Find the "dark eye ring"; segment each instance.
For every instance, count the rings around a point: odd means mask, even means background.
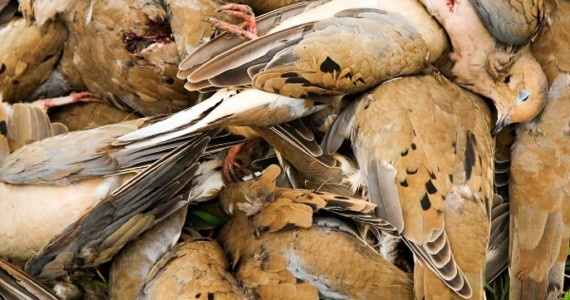
[[[530,98],[530,93],[528,92],[529,91],[523,90],[519,92],[517,96],[517,102],[525,102],[529,100]]]

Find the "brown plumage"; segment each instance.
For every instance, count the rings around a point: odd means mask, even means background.
[[[133,0],[111,1],[58,1],[30,0],[21,2],[21,8],[26,17],[35,19],[38,24],[43,24],[52,18],[62,22],[67,28],[70,34],[65,47],[61,70],[65,78],[69,80],[76,89],[86,89],[119,107],[125,109],[134,110],[144,115],[153,115],[177,111],[192,104],[194,96],[186,92],[183,87],[183,82],[176,78],[177,67],[179,58],[168,21],[167,12],[155,1],[137,1]]]
[[[17,102],[29,99],[33,94],[50,76],[58,64],[68,33],[65,27],[59,23],[50,22],[43,25],[38,25],[21,17],[15,16],[5,24],[0,24],[0,67],[0,102]]]
[[[94,194],[102,197],[89,210],[64,229],[26,263],[26,272],[45,281],[49,281],[64,277],[73,269],[97,266],[110,260],[124,245],[187,204],[186,197],[192,179],[198,168],[196,161],[203,153],[210,140],[208,133],[188,141],[155,162],[116,189],[110,188],[106,191],[100,191],[106,187],[98,187]]]
[[[184,222],[186,218],[186,207],[183,207],[177,212],[163,221],[142,234],[139,238],[131,242],[124,247],[119,254],[114,257],[112,261],[112,265],[109,274],[109,295],[110,299],[136,299],[141,292],[146,279],[151,269],[163,255],[164,255],[178,242]]]
[[[544,20],[544,6],[547,1],[541,0],[469,0],[476,10],[482,21],[490,32],[502,43],[508,45],[521,45],[526,43],[537,34],[541,25]]]
[[[139,114],[122,110],[105,103],[83,103],[81,104],[73,105],[56,109],[49,112],[50,119],[54,122],[58,122],[64,124],[70,131],[85,130],[130,120],[140,118]]]
[[[270,166],[259,180],[229,185],[222,191],[220,198],[226,211],[233,213],[234,217],[225,226],[220,234],[219,239],[230,256],[232,265],[241,283],[252,297],[263,299],[318,299],[319,294],[325,297],[333,297],[375,299],[413,299],[411,276],[398,269],[365,243],[360,235],[348,223],[331,217],[321,219],[313,215],[317,212],[326,211],[342,215],[354,220],[373,223],[378,222],[380,228],[394,228],[390,225],[367,214],[374,209],[374,205],[366,201],[337,196],[333,194],[279,188],[275,188],[275,179],[281,170],[275,166]]]
[[[44,108],[34,103],[18,103],[11,105],[8,103],[0,103],[0,136],[1,138],[0,143],[6,142],[9,151],[0,156],[4,157],[8,154],[27,144],[52,136],[67,132],[69,130],[62,123],[52,122]]]
[[[182,0],[166,0],[165,3],[169,18],[169,22],[177,47],[181,59],[183,59],[197,47],[205,42],[209,41],[210,37],[213,32],[212,26],[208,23],[203,21],[204,18],[215,14],[216,10],[216,2],[213,0],[186,1]]]
[[[517,139],[513,147],[510,187],[510,257],[509,262],[511,278],[510,283],[510,299],[558,299],[563,291],[564,271],[570,236],[570,182],[566,172],[570,166],[569,126],[568,121],[570,114],[570,76],[566,73],[561,73],[550,88],[548,103],[540,117],[533,121],[523,124],[517,132]]]
[[[508,124],[529,121],[540,113],[546,101],[547,81],[540,66],[530,52],[528,45],[519,47],[509,47],[502,45],[491,35],[478,16],[470,1],[420,0],[446,30],[452,45],[452,51],[450,57],[454,64],[452,71],[457,83],[474,92],[492,100],[498,112],[497,125],[497,131]]]
[[[58,299],[47,288],[30,276],[13,265],[0,258],[0,296],[2,299],[19,300],[35,300],[39,299],[52,300]]]
[[[570,2],[561,0],[546,1],[546,8],[545,19],[540,33],[531,45],[531,51],[541,65],[547,77],[549,84],[553,83],[560,73],[570,73],[570,57],[568,54],[568,45],[570,45],[570,33],[567,29],[570,25]]]
[[[188,79],[187,87],[191,90],[201,90],[227,86],[251,85],[256,88],[293,97],[307,98],[356,93],[376,86],[380,82],[404,74],[415,74],[439,58],[446,49],[447,41],[444,32],[425,10],[415,1],[334,1],[312,4],[295,4],[270,13],[258,19],[259,38],[242,44],[234,38],[227,39],[220,37],[200,48],[181,63],[178,77]]]
[[[405,77],[382,84],[343,112],[332,126],[331,132],[323,142],[327,151],[334,151],[346,136],[351,138],[355,155],[367,184],[369,200],[378,205],[377,215],[393,224],[401,233],[406,243],[413,251],[417,260],[414,277],[416,297],[430,299],[434,297],[454,298],[458,297],[482,299],[485,269],[485,253],[488,242],[490,209],[493,193],[493,153],[494,143],[490,136],[490,113],[484,102],[476,96],[460,88],[438,74],[421,76]]]
[[[177,245],[166,254],[155,264],[146,280],[142,294],[138,299],[201,299],[242,300],[247,299],[234,277],[228,270],[228,263],[222,248],[214,241],[206,239],[199,239]]]

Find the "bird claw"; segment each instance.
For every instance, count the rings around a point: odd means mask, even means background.
[[[215,27],[236,35],[246,42],[257,38],[257,28],[254,11],[247,5],[231,4],[220,6],[217,11],[224,14],[234,16],[244,20],[244,22],[238,25],[231,24],[227,22],[211,17],[206,18],[205,21],[211,24]]]

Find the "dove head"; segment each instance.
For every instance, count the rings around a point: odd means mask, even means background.
[[[496,133],[506,126],[512,123],[519,123],[529,121],[535,118],[542,110],[546,103],[547,97],[547,79],[540,65],[532,55],[527,45],[514,55],[508,55],[507,60],[503,59],[504,62],[489,62],[488,66],[493,65],[499,67],[490,68],[489,72],[494,79],[494,88],[491,92],[490,98],[494,103],[496,107],[498,116],[496,127],[494,131]],[[500,60],[495,56],[494,58]]]

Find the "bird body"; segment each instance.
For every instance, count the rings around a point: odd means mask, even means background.
[[[377,215],[396,227],[421,264],[417,263],[414,278],[416,294],[429,298],[439,294],[446,297],[482,298],[485,272],[485,253],[488,241],[490,210],[493,193],[493,142],[490,136],[490,113],[483,101],[476,96],[461,89],[441,76],[431,75],[405,77],[382,84],[372,92],[364,95],[339,116],[323,143],[328,153],[338,147],[345,136],[351,139],[357,161],[368,189],[368,199],[378,205]]]
[[[53,20],[63,23],[68,30],[70,35],[65,47],[61,65],[63,76],[77,89],[86,89],[96,94],[105,100],[123,109],[134,110],[147,116],[174,112],[187,107],[195,101],[195,96],[186,92],[181,81],[176,78],[177,67],[179,59],[176,45],[172,38],[166,10],[158,3],[151,1],[126,0],[122,1],[53,1],[48,3],[42,0],[30,0],[21,2],[21,9],[24,15],[40,24]],[[95,47],[99,51],[92,51]]]
[[[5,24],[0,24],[0,38],[2,42],[0,46],[0,102],[16,102],[30,99],[35,90],[39,88],[50,76],[56,67],[64,47],[64,43],[68,37],[68,33],[65,27],[59,23],[47,23],[43,25],[37,25],[21,17],[16,16]]]
[[[545,104],[547,85],[544,73],[535,59],[530,52],[528,45],[518,48],[501,46],[484,25],[477,14],[470,1],[422,0],[426,8],[441,24],[445,28],[452,45],[452,52],[450,58],[454,64],[452,71],[456,82],[462,86],[480,95],[490,98],[498,111],[498,130],[506,125],[531,120],[541,111]]]
[[[369,0],[345,1],[335,0],[305,4],[295,4],[262,16],[259,20],[259,38],[243,43],[218,38],[198,49],[181,63],[178,77],[188,79],[187,88],[194,90],[206,90],[219,87],[251,85],[256,88],[297,98],[308,98],[326,95],[339,95],[359,92],[375,86],[380,82],[400,75],[417,73],[439,58],[447,48],[446,34],[416,1],[391,1]]]
[[[526,43],[537,34],[544,16],[544,0],[520,0],[512,1],[502,0],[498,1],[482,0],[470,0],[471,4],[476,10],[480,18],[494,37],[504,44],[518,46]]]
[[[389,231],[394,230],[393,226],[381,220],[371,217],[369,213],[374,209],[374,205],[366,201],[326,193],[280,188],[276,187],[276,179],[281,171],[274,165],[267,168],[258,180],[228,185],[221,191],[220,200],[225,211],[234,216],[225,226],[218,237],[231,258],[230,261],[247,293],[253,297],[264,299],[317,299],[321,297],[364,299],[413,299],[411,276],[397,268],[375,251],[349,223],[332,217],[319,217],[314,214],[328,212],[358,222],[369,224]]]
[[[564,269],[570,237],[570,205],[568,201],[570,193],[570,182],[565,170],[570,167],[568,137],[570,130],[567,120],[570,116],[570,74],[561,74],[551,85],[547,106],[539,119],[524,124],[519,128],[512,152],[510,190],[510,253],[509,262],[511,278],[510,295],[513,299],[523,299],[536,298],[555,299],[563,293]]]
[[[177,245],[162,257],[152,269],[144,286],[144,291],[139,299],[212,299],[248,299],[242,291],[236,279],[228,270],[228,264],[222,248],[214,241],[206,239],[198,239]]]

